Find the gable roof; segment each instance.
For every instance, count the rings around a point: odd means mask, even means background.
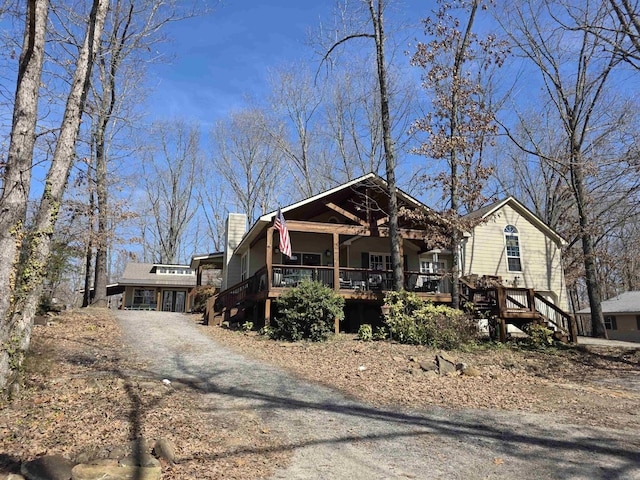
[[[169,265],[149,263],[130,262],[126,266],[121,278],[116,284],[121,285],[160,286],[195,286],[196,282],[196,277],[195,273],[185,274],[156,274],[157,267],[174,267],[189,268],[189,265]]]
[[[386,189],[388,185],[385,179],[372,172],[305,199],[281,208],[282,214],[286,217],[286,213],[309,205],[324,198],[332,196],[340,192],[351,188],[361,183],[368,182],[381,188]],[[277,209],[258,218],[250,228],[236,248],[236,251],[241,250],[247,245],[247,242],[251,243],[260,233],[264,227],[272,224],[277,213]],[[415,207],[427,210],[431,210],[428,206],[406,193],[399,189],[397,191],[398,199]]]
[[[529,209],[510,195],[509,197],[495,202],[472,212],[464,216],[464,218],[473,219],[486,219],[506,205],[510,206],[531,223],[546,234],[557,243],[563,246],[567,244],[567,242],[563,237],[550,227]]]
[[[640,291],[628,291],[606,300],[601,303],[603,314],[625,313],[640,313]],[[586,308],[575,313],[580,314],[590,314],[590,308]]]

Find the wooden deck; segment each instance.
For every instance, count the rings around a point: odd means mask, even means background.
[[[320,282],[332,288],[347,300],[383,304],[386,293],[391,290],[391,272],[365,269],[276,265],[270,268],[264,267],[248,279],[220,293],[208,301],[205,316],[205,323],[218,323],[235,317],[237,322],[245,319],[244,312],[251,307],[254,321],[264,320],[265,325],[269,324],[271,317],[271,302],[306,279]],[[459,284],[461,305],[472,304],[476,312],[497,320],[500,340],[506,341],[508,323],[520,328],[528,324],[541,324],[552,328],[560,340],[577,342],[577,327],[574,317],[561,309],[532,289],[506,287],[498,284],[488,285],[473,285],[462,279]],[[406,271],[405,276],[405,290],[416,292],[419,297],[443,304],[451,304],[450,284],[444,276]],[[256,318],[260,310],[262,318]]]

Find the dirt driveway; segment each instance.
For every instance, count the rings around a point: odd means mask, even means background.
[[[350,400],[330,389],[301,381],[279,370],[244,358],[222,347],[200,333],[189,317],[178,314],[122,311],[118,316],[126,341],[157,376],[198,389],[216,409],[256,413],[276,435],[286,439],[286,444],[273,447],[290,450],[293,454],[289,467],[276,472],[273,478],[290,479],[559,479],[640,479],[640,432],[633,430],[615,430],[556,423],[554,416],[529,414],[520,412],[460,411],[437,409],[414,411],[403,409],[377,408]]]

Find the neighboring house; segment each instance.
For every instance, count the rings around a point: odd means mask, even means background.
[[[293,258],[288,258],[279,251],[278,233],[274,226],[275,212],[263,215],[247,230],[247,217],[243,214],[230,214],[226,226],[226,243],[222,258],[222,291],[217,297],[216,308],[228,317],[239,315],[240,320],[251,314],[254,321],[268,323],[273,315],[273,300],[305,278],[319,281],[339,292],[346,300],[344,330],[352,330],[362,323],[378,322],[385,293],[392,289],[389,233],[387,184],[384,179],[372,173],[281,209],[290,233]],[[493,304],[509,311],[504,317],[530,320],[566,306],[566,296],[560,259],[561,237],[511,197],[473,214],[481,224],[467,232],[462,246],[460,271],[469,279],[489,278],[510,287],[493,293]],[[401,215],[399,222],[400,249],[403,260],[405,289],[416,292],[420,297],[440,303],[451,303],[451,252],[437,247],[436,222],[444,222],[434,211],[406,193],[398,191],[398,206],[406,212],[421,214],[430,220],[417,220],[417,215]],[[463,293],[473,298],[477,291],[467,283]]]
[[[627,341],[640,342],[640,291],[631,291],[622,293],[601,303],[607,335],[609,339]],[[590,317],[590,308],[586,308],[576,312],[579,316],[586,319],[588,324]]]
[[[111,286],[112,292],[117,293],[118,291],[123,293],[123,302],[120,308],[138,310],[151,310],[175,312],[187,312],[191,310],[191,305],[188,293],[196,286],[196,275],[189,265],[169,265],[131,262],[126,266],[123,274],[117,284]]]

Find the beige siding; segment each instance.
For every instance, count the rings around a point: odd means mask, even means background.
[[[607,330],[607,332],[609,339],[616,340],[640,342],[640,332],[637,327],[638,327],[636,318],[636,314],[604,314],[607,316],[611,315],[616,317],[616,330]]]
[[[561,253],[560,246],[526,218],[507,204],[488,218],[486,222],[474,227],[471,238],[468,238],[463,248],[463,274],[502,276],[504,285],[513,285],[516,281],[518,287],[534,288],[539,291],[548,292],[558,306],[566,310],[568,306],[566,291],[561,263]],[[522,272],[508,272],[504,234],[504,228],[508,225],[514,225],[518,230]]]

